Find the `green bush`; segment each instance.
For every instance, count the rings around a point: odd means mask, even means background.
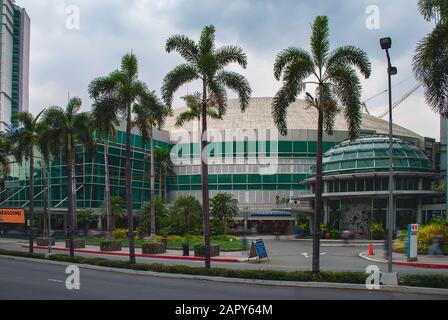
[[[448,275],[433,274],[423,275],[416,274],[418,275],[405,275],[399,277],[399,284],[405,286],[426,287],[439,288],[448,289]]]

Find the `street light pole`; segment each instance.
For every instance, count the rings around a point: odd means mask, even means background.
[[[388,273],[392,273],[392,254],[393,244],[394,218],[394,200],[393,193],[394,189],[393,166],[393,128],[392,107],[391,76],[397,74],[397,67],[392,67],[389,52],[390,47],[391,49],[391,38],[387,38],[382,38],[380,41],[381,48],[386,51],[387,60],[388,64],[388,82],[389,104],[389,148],[388,152],[389,162],[389,184],[388,207],[388,238],[387,242],[388,248],[387,247],[388,255]]]

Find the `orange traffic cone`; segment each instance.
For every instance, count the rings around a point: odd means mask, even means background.
[[[373,247],[372,243],[370,243],[368,255],[374,255]]]

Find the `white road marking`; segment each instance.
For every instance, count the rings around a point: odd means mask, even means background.
[[[300,255],[302,255],[306,258],[312,257],[312,254],[309,254],[305,252],[304,252]],[[320,253],[320,255],[326,255],[327,253],[328,252],[324,252]]]

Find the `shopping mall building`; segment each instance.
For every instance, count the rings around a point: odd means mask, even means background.
[[[221,120],[209,119],[207,156],[209,163],[209,185],[211,197],[218,192],[230,192],[238,199],[240,210],[239,220],[257,227],[259,232],[271,232],[276,229],[291,233],[297,213],[312,218],[313,168],[315,164],[317,131],[317,111],[306,108],[304,101],[298,100],[290,106],[288,116],[288,135],[280,136],[271,117],[271,98],[252,98],[246,112],[242,113],[237,100],[228,100],[228,110]],[[347,141],[347,125],[342,115],[337,117],[333,136],[324,135],[324,222],[340,228],[354,228],[362,237],[368,225],[374,220],[385,224],[384,215],[387,209],[387,156],[388,140],[384,137],[388,132],[388,122],[368,114],[363,114],[360,138],[351,142]],[[440,145],[433,139],[423,137],[405,128],[394,125],[394,161],[396,189],[397,224],[412,222],[423,222],[443,208],[437,203],[444,194],[434,189],[439,179]],[[167,201],[169,206],[178,196],[192,195],[201,200],[201,180],[197,122],[190,122],[179,128],[174,126],[176,117],[186,108],[174,109],[174,116],[168,119],[163,129],[154,133],[156,146],[166,146],[171,147],[176,176],[169,177],[167,185]],[[97,151],[94,155],[86,154],[79,146],[76,161],[76,209],[91,208],[98,214],[104,201],[104,145],[98,140]],[[48,173],[49,179],[48,193],[43,191],[41,159],[37,158],[35,176],[35,205],[39,213],[43,205],[43,196],[47,193],[54,226],[64,224],[67,207],[66,180],[66,166],[59,158],[54,160]],[[139,209],[144,201],[149,201],[149,183],[145,174],[149,167],[149,149],[135,129],[132,136],[132,203],[134,209]],[[0,208],[19,208],[28,206],[28,174],[27,165],[20,167],[15,163],[0,195]],[[109,158],[112,194],[125,198],[125,129],[123,124],[117,131],[117,137],[110,139]],[[156,194],[159,189],[156,175]]]

